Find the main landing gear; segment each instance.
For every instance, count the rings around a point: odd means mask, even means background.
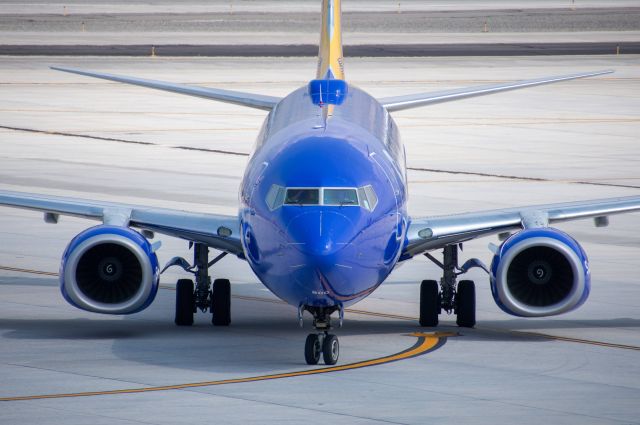
[[[477,259],[468,260],[462,267],[458,267],[458,245],[447,245],[443,251],[443,263],[428,253],[424,255],[444,271],[439,285],[435,280],[423,280],[420,289],[420,315],[419,322],[421,326],[433,327],[438,325],[438,316],[443,310],[449,313],[456,313],[456,322],[458,326],[471,328],[475,326],[476,318],[475,285],[472,280],[462,280],[457,283],[457,276],[466,273],[471,267],[479,267],[488,272],[487,268]]]
[[[317,332],[309,334],[306,339],[305,346],[305,359],[308,365],[317,365],[322,354],[325,365],[335,365],[339,357],[339,344],[337,336],[329,333],[331,326],[331,319],[330,315],[335,311],[339,309],[338,307],[310,307],[308,306],[303,308],[309,312],[314,316],[313,325]],[[300,311],[300,318],[302,313],[302,308]]]
[[[212,323],[216,326],[227,326],[231,323],[230,312],[230,301],[231,295],[229,279],[215,279],[212,284],[207,270],[224,257],[227,253],[222,253],[209,262],[208,257],[208,249],[206,245],[195,243],[194,248],[194,265],[190,266],[186,260],[176,257],[171,260],[163,270],[174,265],[178,265],[186,271],[194,274],[195,282],[190,279],[181,279],[177,281],[176,292],[175,324],[179,326],[192,326],[195,314],[199,308],[202,312],[210,311],[212,315]]]

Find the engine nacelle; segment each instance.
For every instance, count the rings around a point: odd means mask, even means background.
[[[149,306],[156,296],[159,283],[159,269],[157,257],[148,241],[140,234],[130,228],[106,225],[99,225],[86,230],[75,237],[66,248],[61,261],[60,280],[62,294],[69,303],[81,309],[98,313],[115,314],[128,314],[138,312]]]
[[[513,235],[504,242],[493,259],[491,267],[491,286],[494,299],[503,311],[516,316],[535,317],[557,315],[571,311],[582,305],[587,299],[590,289],[590,274],[588,260],[582,247],[572,238],[564,232],[551,228],[533,228],[521,231]]]

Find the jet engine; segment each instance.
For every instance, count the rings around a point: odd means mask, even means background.
[[[528,317],[536,317],[556,315],[571,311],[582,305],[587,299],[590,289],[590,274],[588,260],[582,247],[572,238],[564,232],[551,228],[529,228],[514,234],[502,244],[493,259],[491,267],[491,286],[494,299],[502,310],[512,315]]]
[[[157,257],[147,239],[137,232],[127,227],[100,225],[83,231],[70,242],[62,256],[60,275],[61,290],[64,297],[69,303],[81,309],[98,313],[115,314],[128,314],[140,311],[149,306],[154,299],[159,286],[159,270]]]

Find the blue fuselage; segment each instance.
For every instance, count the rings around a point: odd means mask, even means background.
[[[322,106],[313,103],[307,87],[295,91],[281,101],[266,117],[241,185],[240,198],[240,215],[243,247],[249,264],[264,285],[279,297],[294,306],[328,307],[350,305],[367,296],[383,282],[395,266],[401,253],[408,224],[405,155],[395,123],[384,108],[373,97],[354,87],[349,87],[348,95],[340,105]],[[274,188],[319,188],[322,197],[322,188],[361,188],[370,186],[376,197],[375,207],[350,204],[313,204],[281,202],[273,207]]]

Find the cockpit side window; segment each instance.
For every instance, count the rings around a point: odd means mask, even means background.
[[[363,187],[359,188],[358,187],[359,206],[363,208],[368,210],[372,210],[372,209],[365,193]]]
[[[273,211],[278,208],[283,204],[285,195],[285,188],[279,185],[273,184],[269,190],[267,194],[266,201],[268,208]]]
[[[320,205],[320,198],[319,194],[320,190],[317,188],[288,188],[286,192],[284,203],[288,205]]]
[[[366,197],[366,199],[369,205],[368,209],[372,211],[374,210],[377,205],[378,201],[378,200],[377,196],[372,186],[371,185],[367,185],[362,188]]]

